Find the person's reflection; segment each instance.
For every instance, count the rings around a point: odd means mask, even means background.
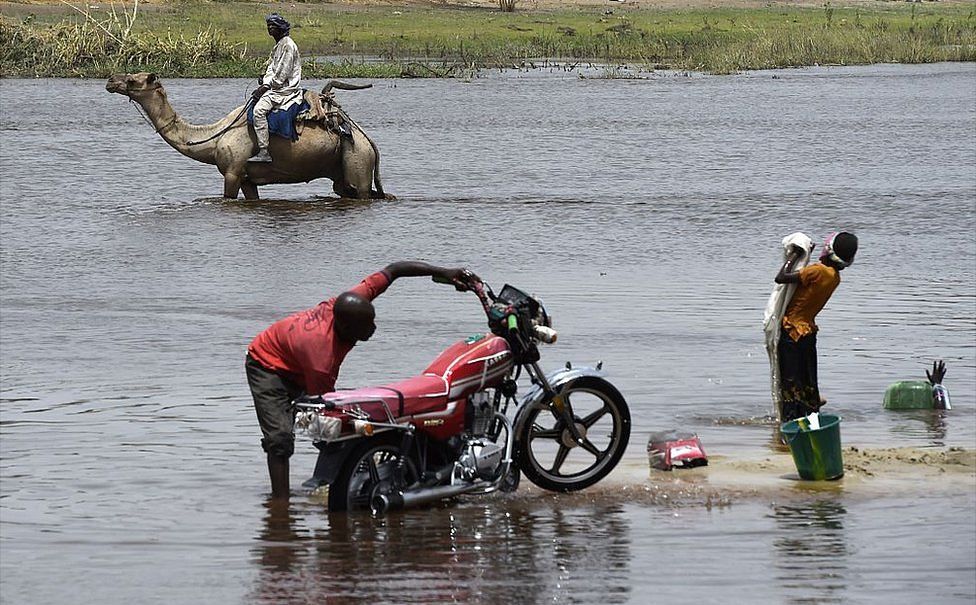
[[[947,429],[946,418],[948,414],[946,410],[908,410],[896,412],[899,420],[905,419],[909,422],[893,424],[891,431],[900,438],[917,438],[921,431],[932,446],[944,446],[947,435]]]
[[[777,552],[776,565],[779,570],[777,578],[788,592],[799,594],[813,602],[839,598],[847,588],[848,548],[843,522],[843,518],[847,512],[843,505],[833,500],[819,500],[805,504],[776,506],[772,515],[776,522],[779,535],[773,542]]]
[[[259,586],[254,592],[265,602],[346,603],[350,602],[511,603],[551,601],[554,597],[579,598],[584,602],[620,603],[629,601],[631,566],[630,521],[618,504],[564,499],[504,497],[500,496],[397,512],[376,518],[363,514],[332,514],[307,510],[308,519],[319,513],[328,527],[316,530],[309,539],[300,535],[289,515],[269,514],[261,539]]]
[[[300,518],[293,513],[288,502],[269,498],[264,504],[266,511],[261,528],[256,538],[256,545],[252,550],[259,568],[259,580],[251,602],[262,603],[278,603],[305,602],[301,584],[296,582],[296,571],[303,559],[307,558],[308,537],[306,533],[297,529]]]

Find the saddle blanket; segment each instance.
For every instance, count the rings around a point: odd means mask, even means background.
[[[300,103],[293,103],[284,109],[275,109],[268,113],[268,124],[270,134],[286,138],[294,142],[299,139],[299,134],[296,128],[296,119],[299,115],[309,111],[311,107],[307,100],[304,100]],[[249,106],[247,114],[248,123],[252,125],[254,121],[253,114],[253,104]]]

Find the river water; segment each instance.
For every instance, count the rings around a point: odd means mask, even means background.
[[[648,433],[673,427],[695,431],[716,460],[761,457],[779,451],[774,444],[761,321],[783,235],[801,229],[818,239],[838,228],[858,233],[862,250],[820,318],[820,382],[830,410],[842,416],[845,447],[976,448],[976,64],[802,69],[718,77],[659,73],[642,80],[609,80],[556,71],[487,73],[471,81],[377,81],[371,91],[340,93],[343,104],[383,149],[383,185],[400,199],[357,203],[334,200],[328,181],[263,188],[261,203],[221,201],[217,170],[184,158],[165,145],[120,96],[107,94],[100,80],[3,80],[0,84],[0,364],[0,598],[5,603],[369,603],[963,602],[976,600],[976,495],[968,489],[910,489],[866,496],[840,481],[823,490],[797,487],[713,506],[656,497],[644,454]],[[401,258],[470,267],[497,287],[507,281],[541,295],[555,319],[561,340],[543,351],[543,366],[602,361],[632,408],[634,432],[626,458],[604,485],[578,495],[552,495],[525,486],[517,495],[480,498],[382,517],[327,515],[321,498],[298,491],[288,512],[268,507],[266,470],[242,365],[246,343],[272,321],[341,291],[372,271]],[[379,332],[346,360],[339,386],[375,384],[416,373],[452,341],[484,329],[475,297],[421,280],[401,280],[377,301]],[[880,408],[885,387],[895,380],[924,378],[924,367],[945,358],[955,410],[944,414],[886,412]],[[166,80],[173,106],[192,122],[209,123],[243,99],[249,80]],[[308,475],[315,460],[311,445],[300,444],[292,466],[293,487]]]

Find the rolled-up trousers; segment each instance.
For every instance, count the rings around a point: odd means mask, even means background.
[[[271,99],[269,93],[265,93],[255,104],[253,110],[253,126],[257,139],[259,148],[263,149],[267,149],[269,145],[269,130],[267,117],[271,110],[277,106]]]

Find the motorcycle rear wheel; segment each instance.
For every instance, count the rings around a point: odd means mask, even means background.
[[[328,506],[330,512],[353,511],[369,511],[372,497],[377,490],[392,486],[395,467],[402,454],[399,442],[400,436],[387,438],[379,437],[367,439],[353,449],[334,482],[328,488]],[[411,458],[407,456],[404,469],[404,485],[409,485],[417,481],[418,475],[416,466]]]
[[[531,482],[544,489],[563,492],[582,490],[600,481],[616,466],[623,455],[629,441],[631,422],[629,409],[624,398],[614,386],[602,378],[586,376],[574,381],[559,391],[560,396],[569,401],[573,411],[575,424],[584,441],[583,447],[575,443],[567,424],[554,410],[536,409],[529,411],[518,436],[517,461],[522,472]]]

